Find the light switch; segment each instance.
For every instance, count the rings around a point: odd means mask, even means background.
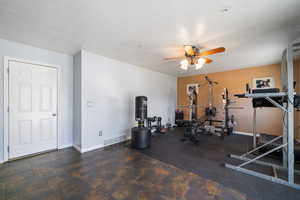
[[[87,107],[89,108],[94,106],[94,102],[90,101],[87,101]]]

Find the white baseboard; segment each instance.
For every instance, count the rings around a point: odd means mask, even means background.
[[[73,144],[73,146],[77,151],[81,153],[81,147],[77,146],[78,145]]]
[[[95,145],[91,147],[86,148],[82,149],[81,147],[81,151],[79,152],[84,153],[91,151],[99,149],[104,147],[104,145],[102,144],[98,144],[100,145]]]
[[[127,137],[127,138],[121,141],[109,144],[102,146],[105,147],[106,147],[120,143],[125,142],[131,139]]]
[[[68,148],[73,146],[73,144],[63,144],[65,145],[61,145],[57,148],[60,150],[61,149]],[[5,162],[2,160],[0,160],[0,164],[3,164]]]
[[[253,135],[253,133],[246,132],[234,131],[233,134],[241,135],[250,136],[252,137]],[[261,136],[259,135],[261,134],[257,134],[257,137]]]
[[[74,145],[70,143],[71,144],[66,144],[60,145],[58,149],[62,149],[72,147]]]
[[[99,149],[110,146],[116,144],[124,142],[130,139],[130,137],[126,137],[124,140],[109,144],[104,145],[104,144],[95,145],[91,147],[85,148],[83,149],[75,145],[73,145],[74,148],[81,153],[85,153],[91,151]]]

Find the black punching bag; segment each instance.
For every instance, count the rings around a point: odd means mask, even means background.
[[[151,134],[150,129],[149,129],[146,127],[144,127],[144,122],[147,118],[147,97],[143,96],[137,96],[135,99],[135,118],[137,122],[138,120],[138,127],[136,127],[132,128],[131,135],[132,135],[131,142],[131,146],[134,148],[140,149],[149,148],[151,144]]]
[[[147,97],[143,96],[137,96],[135,99],[135,117],[136,121],[143,122],[147,119]]]

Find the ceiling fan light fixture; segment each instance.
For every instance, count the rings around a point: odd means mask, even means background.
[[[189,68],[186,66],[181,65],[180,68],[184,70],[187,70]]]
[[[185,60],[182,60],[180,64],[180,68],[184,70],[187,70],[188,68],[189,63],[187,59],[183,59]]]
[[[195,66],[196,70],[201,69],[206,62],[207,61],[203,58],[199,58],[198,61]]]
[[[186,57],[187,56],[195,56],[196,55],[196,51],[197,51],[196,47],[191,45],[185,45],[184,48]]]
[[[186,53],[190,53],[188,52],[192,51],[192,46],[190,45],[184,45],[185,54]]]
[[[206,63],[206,59],[202,58],[199,58],[198,60],[198,64],[202,65]]]
[[[203,64],[199,64],[199,63],[195,65],[195,69],[197,70],[202,68],[203,66]]]
[[[167,58],[163,59],[165,60],[174,60],[183,59],[185,60],[181,60],[179,67],[184,70],[188,70],[188,68],[192,66],[194,67],[194,65],[196,69],[200,69],[205,65],[203,64],[208,64],[214,61],[206,56],[225,52],[226,49],[224,47],[220,47],[204,51],[200,50],[200,48],[194,45],[184,45],[184,52],[185,54],[180,56]]]

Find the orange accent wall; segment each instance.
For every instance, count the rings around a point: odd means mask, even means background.
[[[213,94],[214,94],[213,101],[214,106],[217,107],[218,114],[216,118],[220,119],[224,118],[224,112],[222,108],[223,104],[221,95],[224,88],[228,88],[230,97],[233,101],[237,102],[231,105],[241,107],[242,105],[243,109],[231,109],[229,113],[234,115],[238,125],[236,128],[237,131],[252,133],[253,110],[251,100],[252,99],[237,98],[233,97],[233,94],[244,93],[246,84],[247,83],[251,84],[253,78],[266,77],[274,77],[275,81],[275,86],[279,88],[281,87],[281,68],[280,64],[272,64],[274,65],[269,65],[222,72],[182,77],[178,77],[177,82],[177,105],[188,105],[188,98],[186,94],[186,88],[187,84],[196,83],[201,84],[205,83],[204,77],[207,76],[214,81],[220,83],[214,87]],[[274,108],[262,108],[257,110],[257,132],[261,133],[265,133],[273,135],[278,135],[282,134],[282,113],[280,109]],[[204,109],[208,104],[208,86],[199,87],[198,102],[198,117],[204,116]],[[300,62],[295,63],[294,77],[298,84],[296,89],[300,94],[300,86],[299,88],[300,80],[299,78],[300,74]],[[295,135],[300,138],[299,122],[300,118],[300,114],[298,111],[295,115],[295,127],[296,131]],[[188,118],[188,109],[179,108],[185,111],[185,118]]]

